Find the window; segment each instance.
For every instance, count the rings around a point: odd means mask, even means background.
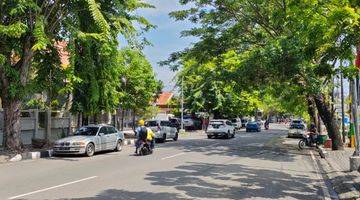
[[[146,121],[145,124],[146,127],[156,127],[157,125],[157,121]]]
[[[82,127],[76,131],[75,135],[93,136],[95,136],[97,133],[99,129],[98,127]]]
[[[225,123],[222,121],[210,121],[210,125],[222,125]]]
[[[163,126],[170,126],[170,125],[169,121],[161,121],[160,125]]]
[[[106,127],[102,127],[99,132],[100,133],[107,134],[107,128]]]
[[[110,126],[108,127],[107,128],[107,134],[112,134],[117,132],[115,128]]]

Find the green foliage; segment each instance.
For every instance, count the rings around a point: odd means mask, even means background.
[[[157,97],[159,90],[162,85],[155,79],[155,75],[150,64],[142,53],[136,50],[126,49],[121,49],[119,60],[121,64],[122,70],[120,77],[122,79],[120,91],[120,103],[122,108],[131,109],[137,111],[142,111],[147,109]]]
[[[285,1],[267,0],[250,1],[244,0],[235,1],[229,0],[220,1],[214,0],[205,1],[193,0],[179,1],[184,4],[188,4],[191,8],[170,13],[171,16],[177,20],[188,20],[196,24],[196,28],[184,31],[183,36],[194,36],[200,38],[197,43],[181,52],[173,53],[168,60],[160,63],[164,65],[168,65],[175,70],[182,66],[182,72],[188,81],[187,106],[195,110],[204,109],[213,112],[224,107],[233,107],[225,100],[233,99],[229,102],[239,102],[227,88],[233,88],[236,94],[246,91],[260,91],[260,98],[263,103],[263,108],[269,112],[273,110],[280,112],[292,112],[301,116],[306,112],[304,99],[305,95],[328,94],[327,91],[333,87],[330,82],[336,71],[332,63],[340,59],[353,60],[353,45],[360,44],[358,3],[345,0],[340,1],[306,0],[301,1],[289,0]],[[349,76],[354,76],[354,67],[342,70]]]

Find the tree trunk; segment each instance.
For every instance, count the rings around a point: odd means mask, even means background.
[[[20,136],[21,132],[20,121],[20,113],[21,101],[19,100],[11,100],[3,99],[4,119],[4,140],[5,148],[11,150],[18,152],[22,151],[22,145]]]
[[[121,113],[121,131],[123,131],[124,127],[124,117],[125,111],[122,107],[121,111],[122,115]]]
[[[133,112],[132,121],[133,121],[132,126],[133,130],[135,131],[136,125],[136,112],[134,108]]]
[[[311,123],[314,123],[317,127],[318,125],[318,117],[316,109],[316,106],[314,100],[309,96],[307,96],[306,99],[307,99],[308,109],[308,114],[310,115]]]
[[[325,125],[326,128],[329,136],[332,140],[332,146],[333,150],[339,150],[343,149],[343,144],[340,133],[338,125],[336,119],[333,114],[330,107],[326,102],[326,98],[324,94],[320,93],[321,94],[313,95],[313,98],[317,107],[320,116]]]

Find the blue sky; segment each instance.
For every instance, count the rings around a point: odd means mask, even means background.
[[[180,37],[181,31],[191,28],[192,24],[189,22],[177,22],[173,19],[171,19],[168,15],[169,12],[177,10],[186,9],[186,7],[180,5],[177,0],[145,0],[156,7],[155,9],[144,9],[137,11],[138,14],[143,16],[147,18],[151,23],[157,26],[157,28],[145,34],[146,38],[154,45],[145,48],[144,52],[148,59],[151,63],[157,75],[157,78],[163,81],[165,86],[164,91],[172,90],[175,84],[173,80],[175,73],[170,70],[166,67],[161,67],[157,64],[159,61],[166,60],[171,53],[173,52],[182,50],[187,47],[193,42],[196,41],[196,38],[192,38],[186,37],[187,38]]]

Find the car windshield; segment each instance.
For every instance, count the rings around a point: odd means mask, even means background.
[[[147,121],[145,124],[146,127],[154,127],[158,125],[157,121]]]
[[[232,119],[231,121],[232,123],[236,123],[237,121],[237,119]]]
[[[301,121],[299,120],[295,120],[291,122],[294,124],[301,124]]]
[[[225,123],[222,121],[212,121],[211,120],[210,125],[222,125]]]
[[[304,129],[305,128],[303,124],[298,124],[294,123],[296,124],[291,124],[290,129]]]
[[[255,122],[249,122],[248,125],[257,125],[257,123]]]
[[[97,133],[99,129],[98,127],[83,127],[79,129],[78,129],[75,134],[76,135],[92,136],[95,136]]]

